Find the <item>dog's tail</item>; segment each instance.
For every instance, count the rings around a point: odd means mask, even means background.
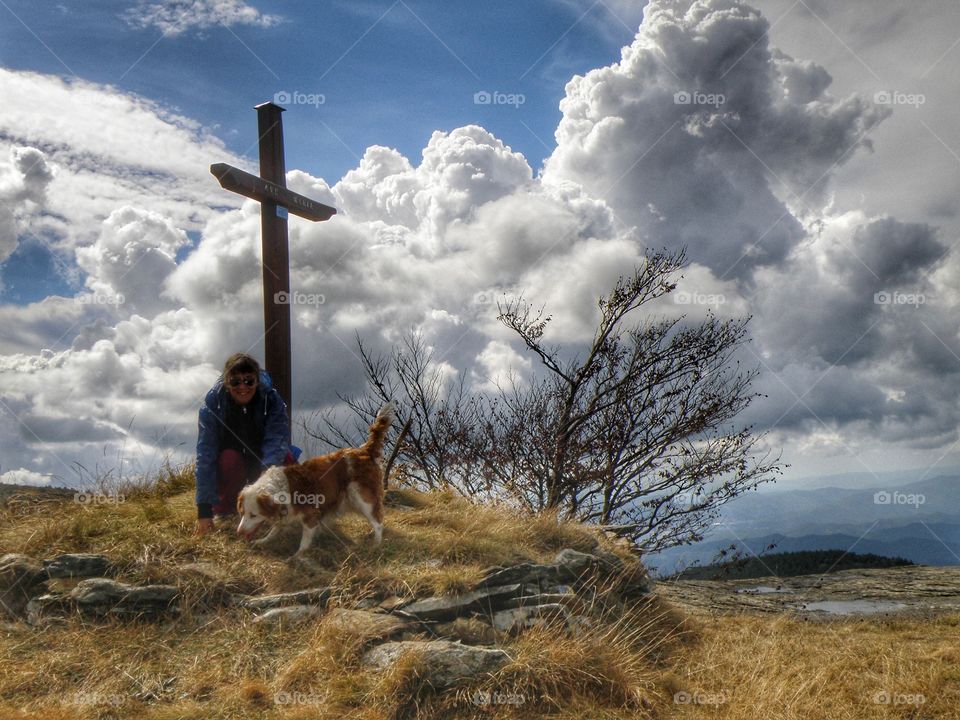
[[[386,434],[394,419],[395,411],[395,405],[391,402],[387,402],[379,411],[374,421],[371,425],[368,438],[362,449],[368,452],[374,458],[379,460],[382,454]]]

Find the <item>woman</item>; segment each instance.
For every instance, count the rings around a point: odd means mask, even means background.
[[[235,514],[237,497],[242,487],[257,478],[266,467],[296,462],[290,451],[290,431],[285,401],[273,387],[269,376],[252,357],[244,353],[235,353],[226,360],[221,378],[208,393],[200,410],[196,468],[196,502],[198,511],[197,534],[204,534],[214,529],[214,517],[221,518]]]

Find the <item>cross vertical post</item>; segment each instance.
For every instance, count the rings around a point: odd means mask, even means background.
[[[255,200],[261,204],[262,264],[265,352],[265,366],[272,378],[275,387],[285,402],[291,419],[293,411],[292,394],[290,307],[291,303],[288,238],[288,212],[313,222],[326,221],[337,213],[337,209],[286,189],[282,116],[283,108],[270,102],[255,106],[258,114],[260,177],[225,163],[213,163],[209,169],[223,188]]]
[[[276,388],[286,403],[291,419],[293,414],[292,392],[289,258],[288,241],[288,224],[286,208],[268,200],[263,200],[261,208],[263,300],[265,337],[265,364]],[[258,121],[260,177],[282,187],[286,188],[282,117],[283,108],[269,102],[256,106]]]

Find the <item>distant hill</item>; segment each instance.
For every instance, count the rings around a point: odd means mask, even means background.
[[[74,489],[44,486],[34,486],[4,483],[0,483],[0,504],[2,504],[9,498],[13,496],[23,496],[32,498],[55,499],[73,499],[77,491]]]
[[[673,577],[673,579],[691,580],[696,579],[716,580],[757,578],[770,576],[785,577],[827,573],[855,569],[881,569],[915,564],[903,558],[892,558],[869,554],[848,553],[840,550],[824,550],[774,553],[760,557],[750,557],[723,563],[688,568]]]
[[[723,506],[720,517],[706,533],[702,542],[647,556],[646,561],[660,576],[673,574],[693,565],[707,565],[718,562],[718,553],[732,545],[747,555],[781,552],[836,550],[903,558],[922,565],[960,565],[960,475],[943,475],[908,484],[891,484],[869,488],[827,488],[748,493]]]

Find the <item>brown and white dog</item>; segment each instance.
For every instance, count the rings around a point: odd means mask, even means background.
[[[299,520],[302,526],[301,543],[296,555],[300,555],[309,548],[321,524],[327,526],[346,511],[351,510],[364,516],[371,524],[377,545],[381,542],[383,523],[383,487],[381,459],[385,437],[394,417],[394,405],[388,402],[380,410],[370,428],[367,441],[359,448],[345,448],[309,460],[301,464],[270,468],[256,481],[242,490],[238,498],[238,511],[242,517],[236,532],[249,540],[264,520],[272,521],[273,525],[268,535],[252,544],[260,545],[273,538],[284,520]]]

